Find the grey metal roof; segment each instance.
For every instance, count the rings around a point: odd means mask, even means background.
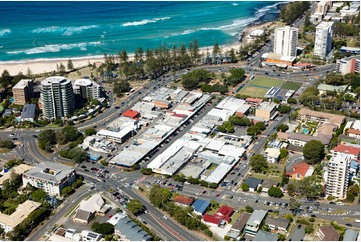
[[[301,227],[299,230],[297,227],[295,231],[294,229],[294,231],[291,238],[292,241],[302,241],[304,239],[305,235],[305,226],[301,226]]]
[[[257,189],[258,185],[260,185],[261,184],[263,180],[252,177],[249,177],[243,182],[249,186],[249,188]]]
[[[288,219],[283,218],[279,218],[267,217],[265,223],[268,224],[276,226],[280,228],[285,228],[286,230],[290,222]]]
[[[358,232],[354,230],[350,229],[347,229],[345,232],[344,236],[343,241],[357,241]]]
[[[52,182],[58,182],[62,180],[74,171],[75,170],[71,167],[57,163],[50,162],[46,161],[46,162],[39,163],[37,166],[27,172],[26,175],[32,177]]]
[[[117,230],[128,239],[131,241],[147,241],[151,239],[151,238],[142,228],[135,224],[132,220],[127,217],[120,219],[116,225],[115,228]]]
[[[29,118],[34,119],[35,115],[36,105],[34,104],[25,104],[22,111],[21,118],[22,119]]]
[[[256,233],[256,237],[252,240],[255,241],[276,241],[278,240],[278,236],[279,235],[268,232],[260,230],[259,230],[257,234]]]

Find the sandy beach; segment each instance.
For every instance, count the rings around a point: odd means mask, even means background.
[[[57,70],[57,65],[63,64],[66,68],[68,62],[68,58],[64,58],[60,59],[36,60],[31,60],[8,62],[0,62],[0,73],[7,69],[11,75],[16,75],[20,72],[26,74],[29,68],[33,74],[38,74],[55,71]],[[220,46],[223,53],[228,52],[232,47],[237,53],[240,46],[247,44],[247,36],[253,31],[257,29],[269,28],[275,22],[267,22],[259,25],[255,25],[247,27],[243,30],[244,36],[241,42],[235,42],[231,44],[225,45]],[[76,68],[86,66],[90,63],[92,64],[95,62],[104,62],[104,56],[90,56],[86,57],[69,58],[72,60],[75,69]],[[210,54],[212,52],[213,46],[200,48],[200,54],[206,55],[207,49]],[[131,61],[134,55],[129,54],[129,58]]]

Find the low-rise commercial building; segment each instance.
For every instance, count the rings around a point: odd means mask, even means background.
[[[274,118],[276,114],[278,105],[275,103],[263,102],[256,110],[255,115],[256,117],[260,117],[264,119],[266,121],[268,121]]]
[[[28,184],[43,190],[48,194],[52,196],[61,196],[61,190],[65,187],[71,185],[76,179],[76,174],[75,170],[71,167],[63,165],[58,163],[48,162],[43,162],[38,164],[38,165],[27,172],[22,176],[23,184],[25,186]]]
[[[102,209],[105,203],[103,199],[100,194],[95,194],[88,199],[81,202],[73,219],[76,222],[84,224],[88,224],[91,220],[96,214],[96,213]]]
[[[270,163],[274,163],[278,162],[279,156],[280,158],[280,153],[281,153],[279,148],[267,148],[264,152],[268,162]]]
[[[319,94],[322,95],[327,93],[328,92],[335,92],[339,93],[344,92],[346,91],[348,86],[347,85],[337,86],[325,84],[321,84],[317,86],[318,91],[319,89]]]
[[[262,225],[264,219],[267,213],[266,211],[260,210],[255,210],[250,217],[247,222],[245,229],[245,233],[251,235],[255,236]]]

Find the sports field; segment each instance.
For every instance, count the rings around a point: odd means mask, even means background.
[[[257,76],[248,84],[252,86],[267,87],[272,87],[274,86],[281,87],[284,82],[283,80],[280,80],[272,78],[261,76]]]
[[[296,90],[294,91],[298,90],[301,85],[301,83],[294,82],[288,81],[284,83],[281,88],[283,89],[292,90]]]
[[[269,89],[270,88],[263,88],[251,86],[244,86],[238,93],[238,94],[245,95],[253,97],[258,97],[263,98],[266,93]]]

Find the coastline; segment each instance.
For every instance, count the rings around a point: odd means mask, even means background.
[[[95,56],[85,56],[65,58],[34,59],[29,60],[11,61],[0,61],[0,74],[5,70],[9,71],[10,75],[16,75],[20,72],[26,74],[29,68],[32,74],[50,73],[57,70],[57,65],[63,64],[66,67],[69,59],[71,59],[73,63],[74,68],[78,68],[86,66],[90,63],[92,64],[96,62],[104,62],[104,55],[99,55]],[[272,19],[278,14],[272,13],[271,14],[262,16],[258,19],[244,27],[239,33],[238,36],[242,36],[241,40],[236,40],[232,43],[220,46],[223,52],[229,51],[232,47],[237,53],[241,46],[247,43],[246,36],[253,30],[262,28],[267,27],[273,24]],[[201,47],[200,52],[205,55],[207,51],[212,52],[213,46],[208,46],[206,47]],[[278,9],[288,2],[281,2],[276,4]],[[129,60],[132,60],[134,56],[134,53],[128,53]]]

